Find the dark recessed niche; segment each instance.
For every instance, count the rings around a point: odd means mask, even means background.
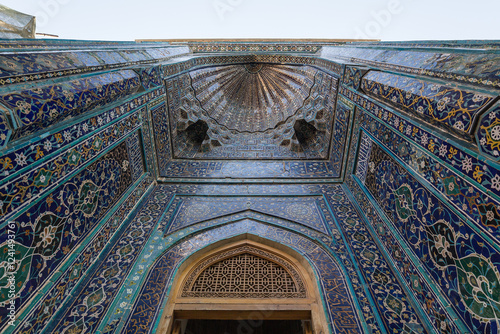
[[[315,138],[317,133],[317,129],[315,127],[304,120],[297,120],[294,125],[294,128],[297,139],[301,145],[306,145],[310,142]]]
[[[185,131],[186,135],[186,139],[193,144],[200,145],[202,144],[204,140],[207,136],[207,133],[209,128],[206,122],[202,121],[203,120],[198,120],[198,121],[188,126]]]

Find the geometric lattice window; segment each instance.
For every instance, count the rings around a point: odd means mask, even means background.
[[[306,298],[306,292],[302,279],[295,268],[277,255],[246,245],[241,247],[217,254],[204,261],[189,274],[183,289],[181,297],[228,298]]]

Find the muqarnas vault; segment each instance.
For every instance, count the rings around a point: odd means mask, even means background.
[[[217,41],[99,42],[52,40],[0,41],[0,326],[2,333],[186,333],[199,321],[238,319],[248,333],[265,321],[282,321],[280,326],[293,326],[285,321],[298,321],[298,333],[498,333],[500,329],[500,43],[476,41],[458,42]],[[14,321],[8,307],[15,307]]]

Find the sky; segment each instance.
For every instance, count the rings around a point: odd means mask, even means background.
[[[0,0],[0,3],[11,8],[37,17],[37,32],[58,35],[62,39],[113,40],[128,41],[138,39],[269,38],[378,39],[391,41],[404,40],[455,40],[459,39],[500,40],[500,0],[347,0],[198,0]]]

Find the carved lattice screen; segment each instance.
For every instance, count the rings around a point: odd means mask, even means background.
[[[229,298],[306,298],[305,287],[301,277],[293,266],[281,258],[263,250],[248,246],[244,246],[217,254],[202,262],[188,277],[182,291],[182,297]]]

